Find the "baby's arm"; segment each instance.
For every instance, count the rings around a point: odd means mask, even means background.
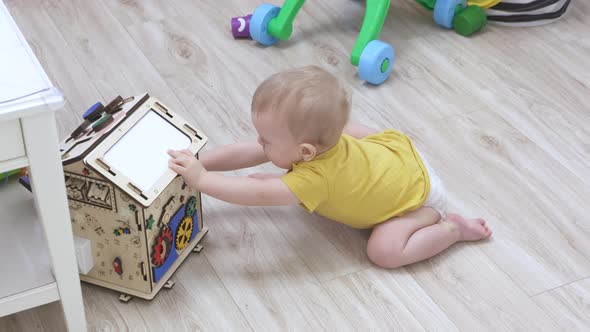
[[[268,161],[260,144],[255,141],[245,141],[223,146],[219,148],[203,152],[199,156],[204,168],[210,171],[229,171],[256,166],[268,162]]]
[[[272,178],[264,179],[248,177],[226,176],[222,174],[210,172],[206,172],[201,178],[197,186],[200,191],[208,195],[227,202],[240,205],[259,206],[293,205],[300,203],[297,198],[280,178]]]
[[[188,185],[208,195],[230,203],[244,205],[291,205],[300,203],[297,198],[280,178],[259,179],[261,178],[227,176],[217,173],[209,172],[204,168],[202,163],[191,154],[190,151],[185,150],[181,151],[169,151],[169,154],[174,158],[169,161],[169,167],[182,176]]]
[[[377,129],[371,128],[360,124],[352,123],[348,123],[343,130],[345,134],[346,134],[359,139],[371,135],[375,134],[379,132]]]

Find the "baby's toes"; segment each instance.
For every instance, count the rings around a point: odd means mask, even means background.
[[[473,228],[474,232],[474,240],[486,239],[487,238],[490,236],[491,236],[491,231],[484,225],[479,225],[479,224],[475,227]]]
[[[492,235],[492,231],[490,229],[486,229],[484,235],[483,239],[487,239],[488,238]]]
[[[481,218],[477,218],[476,221],[478,223],[481,225],[485,225],[486,223],[485,219]]]

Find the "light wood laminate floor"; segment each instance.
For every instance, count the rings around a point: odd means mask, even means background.
[[[234,40],[229,30],[229,17],[252,12],[262,1],[246,0],[46,0],[42,1],[4,0],[50,76],[67,98],[66,109],[57,116],[62,137],[78,125],[81,113],[92,103],[149,91],[206,132],[212,147],[254,136],[249,113],[250,96],[262,79],[281,69],[310,64],[321,65],[348,83],[354,93],[353,119],[380,128],[399,128],[412,137],[448,186],[452,210],[487,219],[495,234],[491,240],[474,244],[459,244],[433,259],[391,272],[374,267],[364,255],[369,232],[356,230],[309,215],[298,208],[252,208],[233,206],[206,197],[204,204],[205,221],[211,229],[204,242],[204,252],[190,256],[174,277],[177,285],[151,302],[135,299],[126,305],[117,301],[115,292],[85,284],[83,290],[89,327],[94,331],[161,331],[174,327],[174,331],[303,330],[464,330],[590,331],[590,219],[587,207],[590,197],[590,2],[574,0],[564,21],[530,30],[492,26],[470,39],[435,26],[429,13],[410,0],[394,1],[380,38],[396,47],[397,58],[391,78],[378,88],[361,83],[348,59],[364,15],[364,2],[351,0],[315,0],[307,2],[297,19],[292,39],[267,49],[247,40]],[[65,327],[59,302],[0,319],[0,331],[63,331]]]

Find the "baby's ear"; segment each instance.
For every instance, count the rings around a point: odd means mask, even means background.
[[[316,157],[317,151],[317,149],[313,144],[304,143],[299,145],[299,150],[301,158],[305,161],[309,161]]]

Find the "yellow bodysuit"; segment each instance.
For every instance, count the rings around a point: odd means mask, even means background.
[[[316,212],[323,216],[356,228],[369,228],[390,218],[395,217],[420,208],[427,198],[430,190],[429,177],[422,160],[408,137],[394,130],[389,130],[357,140],[349,135],[343,135],[335,146],[308,162],[301,162],[294,165],[292,170],[281,178],[300,201],[302,206],[309,212]]]

